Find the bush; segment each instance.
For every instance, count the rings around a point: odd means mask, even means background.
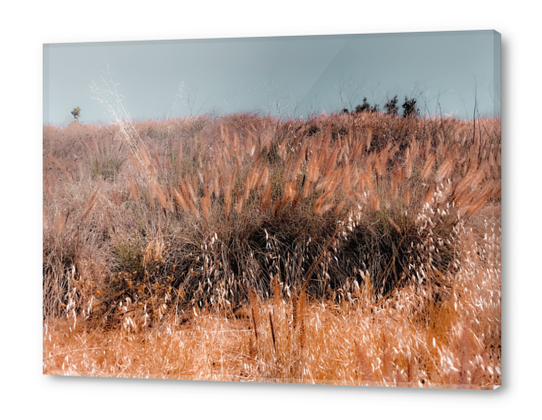
[[[371,106],[368,102],[367,98],[365,97],[364,97],[362,105],[357,105],[355,109],[356,114],[357,113],[370,112],[378,112],[379,108],[378,105]]]
[[[398,113],[398,109],[397,105],[398,101],[397,94],[395,97],[387,102],[384,107],[386,110],[387,114],[393,115],[397,115]]]
[[[402,104],[403,112],[403,117],[407,118],[411,117],[415,117],[419,116],[419,111],[416,105],[417,102],[415,98],[410,98],[410,99],[405,96],[405,101],[403,105]]]

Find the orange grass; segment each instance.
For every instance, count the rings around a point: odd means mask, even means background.
[[[277,300],[261,305],[254,316],[254,304],[250,318],[230,317],[206,311],[190,313],[181,324],[168,317],[155,327],[122,328],[105,331],[83,322],[75,326],[68,320],[57,320],[44,323],[44,374],[212,380],[384,386],[491,389],[500,383],[500,337],[496,322],[500,315],[500,309],[491,296],[500,292],[492,289],[492,276],[486,273],[467,275],[457,283],[452,299],[444,306],[424,314],[423,309],[427,304],[426,297],[411,289],[396,293],[380,306],[360,293],[339,305],[329,302],[310,302],[305,310],[302,332],[298,312],[297,329],[294,325],[291,301]],[[269,321],[273,313],[273,330]],[[257,331],[253,328],[258,315]]]
[[[375,113],[369,114],[320,116],[305,120],[283,120],[252,115],[230,115],[218,118],[197,117],[159,122],[151,121],[111,127],[74,124],[64,128],[44,126],[44,302],[44,370],[45,374],[290,382],[388,386],[491,388],[500,384],[500,119],[480,119],[475,122],[450,119],[403,119]]]

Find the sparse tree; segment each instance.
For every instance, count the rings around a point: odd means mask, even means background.
[[[291,92],[289,92],[286,86],[279,88],[275,81],[275,77],[270,77],[268,83],[261,83],[265,91],[264,96],[264,100],[262,103],[261,107],[267,115],[276,115],[281,119],[288,116],[294,116],[297,114],[300,101],[298,97]]]
[[[365,82],[359,82],[351,78],[347,81],[343,78],[335,85],[335,89],[339,96],[342,107],[345,108],[354,109],[355,103],[359,101],[362,93],[365,89]]]
[[[174,101],[172,105],[172,114],[177,112],[180,107],[184,108],[185,112],[185,115],[192,117],[200,114],[205,105],[210,98],[208,98],[202,102],[198,109],[195,104],[198,102],[198,88],[190,84],[185,86],[183,81],[178,88],[177,94]]]
[[[75,121],[78,121],[80,114],[81,111],[79,107],[75,107],[71,112],[71,113],[73,116]]]

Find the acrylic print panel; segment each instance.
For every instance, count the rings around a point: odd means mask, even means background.
[[[124,377],[414,387],[493,389],[501,383],[500,229],[501,211],[500,35],[493,31],[61,44],[44,45],[43,206],[43,370],[45,374]]]

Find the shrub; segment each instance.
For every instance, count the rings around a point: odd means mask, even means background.
[[[411,117],[415,117],[419,116],[419,111],[417,107],[416,106],[417,100],[414,98],[410,98],[410,99],[405,96],[405,101],[403,105],[402,104],[403,112],[403,116],[406,118]]]
[[[356,108],[355,112],[358,113],[367,112],[371,112],[371,107],[368,102],[366,97],[364,97],[362,105],[357,105]]]
[[[387,102],[384,107],[385,108],[387,113],[391,115],[397,115],[398,113],[398,109],[397,105],[398,101],[397,94],[395,97]]]

